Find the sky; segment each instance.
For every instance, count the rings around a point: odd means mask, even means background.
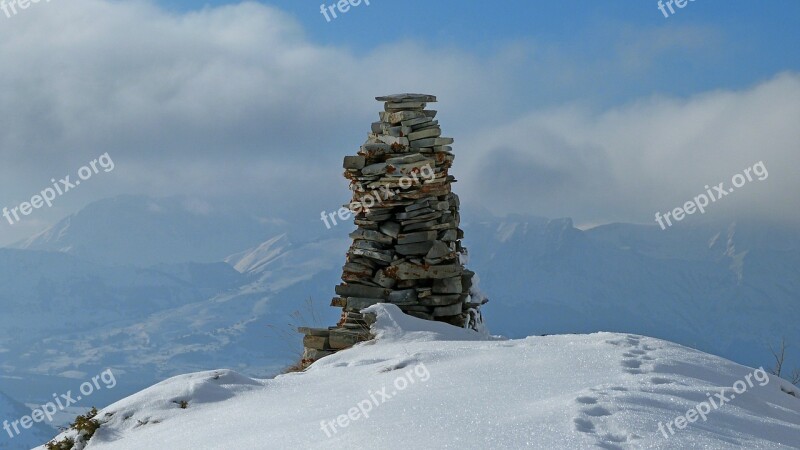
[[[286,0],[271,2],[234,2],[55,0],[35,4],[8,17],[0,11],[0,116],[4,119],[0,139],[0,208],[16,208],[69,174],[75,181],[79,168],[107,153],[115,169],[98,173],[13,224],[0,217],[0,245],[26,238],[95,200],[120,194],[181,195],[196,199],[204,211],[228,204],[255,216],[298,223],[318,222],[321,210],[333,211],[349,199],[346,181],[341,176],[341,158],[357,151],[382,107],[373,97],[400,91],[436,94],[444,134],[455,138],[457,191],[465,204],[498,215],[513,213],[572,218],[584,226],[620,221],[653,224],[654,212],[667,212],[762,161],[769,177],[750,182],[709,209],[703,219],[753,218],[796,226],[800,221],[797,197],[800,130],[800,3],[793,0],[689,2],[667,18],[652,0],[531,2],[369,1],[327,20],[320,12],[321,2]]]

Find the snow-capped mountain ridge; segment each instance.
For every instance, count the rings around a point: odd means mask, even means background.
[[[338,310],[327,306],[339,281],[352,227],[343,224],[309,239],[281,231],[248,245],[232,247],[216,264],[161,264],[137,267],[113,266],[85,259],[72,253],[0,249],[0,304],[5,308],[0,323],[0,372],[31,377],[3,389],[26,401],[51,390],[42,375],[58,376],[67,371],[95,372],[108,366],[126,372],[114,394],[132,393],[130,381],[151,383],[168,376],[216,367],[234,367],[247,376],[265,377],[296,360],[293,348],[301,343],[289,324],[295,312],[304,312],[303,325],[326,326],[336,323]],[[741,223],[675,228],[666,232],[654,227],[615,223],[583,231],[575,228],[571,220],[515,216],[495,220],[485,216],[476,221],[463,220],[471,268],[476,271],[491,302],[484,309],[485,322],[493,332],[515,337],[610,330],[664,338],[754,366],[771,363],[767,346],[785,336],[789,342],[800,341],[796,324],[800,291],[800,240],[790,231]],[[161,244],[171,236],[163,233],[151,236],[149,246],[165,248],[167,262],[187,253]],[[87,235],[86,221],[72,221],[62,235],[63,242],[77,242],[72,233]],[[102,217],[114,215],[126,202],[107,202]],[[100,260],[113,260],[120,245],[98,246],[109,253]],[[78,314],[67,324],[62,317],[96,307],[94,314]],[[130,225],[107,232],[124,237]],[[311,298],[314,313],[305,310]],[[800,361],[789,361],[787,366],[800,366]]]

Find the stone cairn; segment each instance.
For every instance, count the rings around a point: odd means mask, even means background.
[[[435,111],[425,109],[428,102],[436,102],[436,96],[417,94],[399,94],[375,98],[385,103],[378,122],[373,123],[367,140],[356,156],[347,156],[344,160],[344,176],[350,181],[354,199],[347,207],[355,216],[356,230],[349,235],[353,240],[343,270],[343,284],[337,285],[331,306],[344,308],[341,319],[335,328],[302,328],[305,349],[301,366],[306,367],[318,359],[371,338],[369,327],[376,318],[360,311],[377,303],[396,304],[404,313],[423,319],[445,322],[459,327],[477,329],[483,328],[480,306],[488,301],[473,286],[474,272],[465,269],[467,250],[460,244],[464,233],[459,227],[459,197],[451,191],[451,184],[457,180],[447,172],[453,163],[452,138],[442,137]]]

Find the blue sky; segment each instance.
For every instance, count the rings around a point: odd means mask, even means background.
[[[655,0],[584,1],[580,0],[483,2],[479,1],[377,0],[353,9],[328,24],[319,10],[320,4],[333,5],[333,1],[281,0],[260,3],[275,6],[289,13],[301,23],[312,40],[323,45],[346,46],[356,52],[368,52],[392,42],[422,39],[432,45],[448,48],[459,48],[485,55],[513,42],[534,42],[569,50],[577,61],[603,59],[614,46],[629,39],[628,45],[640,45],[646,48],[654,43],[634,42],[647,32],[674,33],[677,50],[665,52],[663,48],[655,49],[660,57],[652,71],[634,85],[615,92],[612,101],[629,98],[649,92],[684,95],[716,88],[741,88],[766,79],[781,70],[800,70],[800,2],[792,0],[770,0],[759,2],[744,0],[725,1],[695,0],[665,19]],[[203,7],[200,2],[167,0],[159,3],[176,11],[188,11]],[[685,42],[687,32],[698,32],[702,30],[712,42],[699,40],[692,45]],[[201,3],[212,6],[235,3],[227,0]]]
[[[0,112],[7,132],[0,135],[0,207],[18,206],[59,178],[108,151],[117,169],[15,224],[0,223],[0,245],[28,237],[95,200],[120,194],[181,195],[212,205],[238,203],[250,213],[267,219],[317,225],[320,211],[337,209],[350,195],[339,171],[342,156],[356,152],[381,106],[372,99],[378,95],[410,91],[436,94],[444,133],[456,139],[458,191],[466,201],[495,214],[521,213],[554,218],[567,216],[584,225],[614,222],[653,223],[653,214],[681,205],[711,183],[716,183],[763,160],[770,171],[770,180],[736,195],[705,217],[724,221],[744,215],[800,224],[800,208],[791,207],[800,182],[790,169],[800,164],[796,145],[800,140],[800,2],[787,0],[757,2],[696,0],[665,19],[654,0],[477,2],[371,0],[328,23],[320,12],[321,2],[282,0],[270,3],[162,1],[73,0],[37,4],[11,18],[0,17]]]

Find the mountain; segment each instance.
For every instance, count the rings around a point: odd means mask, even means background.
[[[102,425],[91,441],[90,448],[120,450],[150,448],[190,449],[335,448],[369,449],[446,448],[480,449],[495,448],[623,449],[628,448],[756,448],[787,449],[800,447],[800,390],[765,372],[662,340],[629,334],[606,333],[533,337],[517,340],[488,339],[478,333],[406,316],[394,305],[375,305],[370,310],[379,316],[373,329],[376,339],[317,361],[305,372],[282,375],[272,379],[252,379],[226,369],[178,376],[122,400],[100,411]],[[59,437],[77,437],[76,431],[68,431]]]
[[[110,367],[118,374],[119,386],[91,398],[99,407],[169,376],[227,366],[251,377],[270,377],[298,358],[301,344],[296,325],[328,326],[337,322],[337,310],[328,306],[339,278],[352,227],[344,224],[329,230],[318,224],[317,234],[298,225],[240,246],[246,237],[227,238],[239,228],[212,230],[217,237],[193,245],[229,246],[228,250],[175,249],[170,235],[198,228],[194,214],[171,214],[173,233],[156,231],[141,253],[134,243],[146,240],[144,227],[125,221],[109,222],[95,254],[70,247],[55,251],[0,249],[0,375],[11,375],[0,388],[17,400],[31,403],[46,401],[49,392],[74,389],[75,374],[92,375]],[[517,338],[533,335],[613,331],[655,336],[752,366],[772,363],[767,347],[785,336],[790,344],[800,342],[797,320],[800,315],[800,232],[771,225],[744,223],[707,224],[660,229],[656,226],[613,224],[581,231],[569,220],[518,216],[496,218],[486,214],[463,221],[471,267],[491,301],[483,311],[491,332]],[[84,217],[44,241],[41,236],[32,242],[91,242],[91,227],[102,222],[89,216],[110,216],[125,209],[129,203],[164,207],[169,201],[125,196],[93,205],[74,215]],[[191,257],[193,252],[207,258],[223,253],[214,263],[173,262]],[[150,265],[121,264],[120,248],[139,254],[133,259]],[[138,219],[155,227],[157,215],[173,213],[155,211]],[[800,367],[800,361],[790,348],[786,367]],[[179,247],[192,244],[181,236]]]
[[[664,231],[655,226],[614,224],[581,231],[568,219],[550,220],[532,217],[514,216],[464,224],[471,266],[480,276],[483,288],[492,300],[484,310],[491,330],[510,336],[605,331],[631,332],[667,339],[751,365],[769,364],[768,346],[777,344],[785,336],[788,342],[800,342],[800,329],[797,325],[800,307],[800,232],[777,227],[740,223],[677,227]],[[800,358],[794,358],[793,363],[800,367]]]
[[[150,268],[137,268],[129,266],[108,267],[85,261],[64,253],[0,249],[0,304],[5,312],[0,317],[0,348],[7,347],[6,360],[15,358],[21,352],[9,350],[12,340],[15,347],[26,346],[43,337],[64,333],[71,334],[140,317],[144,317],[164,309],[207,298],[221,291],[239,286],[246,278],[222,262],[208,264],[190,263],[154,266]]]
[[[27,450],[42,444],[50,439],[57,433],[56,429],[35,421],[29,429],[25,429],[18,422],[15,430],[13,422],[18,421],[24,416],[30,416],[31,409],[16,401],[4,393],[0,391],[0,427],[2,427],[7,423],[10,431],[0,428],[0,449],[5,450]]]
[[[67,253],[85,260],[106,265],[125,265],[148,266],[164,263],[205,262],[219,262],[233,252],[256,245],[265,238],[278,232],[280,227],[267,224],[238,210],[223,208],[201,201],[184,197],[155,198],[143,196],[120,196],[91,203],[80,211],[67,217],[45,231],[12,246],[13,248]]]
[[[113,368],[119,382],[114,391],[95,395],[92,400],[99,403],[128,394],[156,381],[176,374],[218,366],[232,367],[252,375],[268,376],[276,373],[299,357],[302,347],[293,326],[312,324],[320,326],[336,321],[337,315],[326,300],[341,264],[336,254],[342,254],[348,243],[339,237],[294,245],[283,234],[272,241],[283,243],[273,260],[261,259],[242,273],[223,262],[209,264],[187,263],[138,268],[121,266],[108,267],[86,262],[68,254],[0,249],[0,281],[10,288],[0,294],[0,301],[11,313],[0,317],[0,352],[4,350],[0,371],[20,376],[8,386],[15,398],[32,402],[45,401],[40,392],[52,392],[55,385],[62,390],[71,389],[75,372],[89,376],[108,368]],[[259,253],[259,247],[243,253],[252,257]]]
[[[167,344],[157,337],[150,337],[144,329],[135,329],[136,324],[146,321],[157,321],[163,312],[200,302],[237,289],[249,279],[223,262],[206,264],[196,263],[166,264],[145,268],[126,266],[104,266],[82,260],[66,253],[0,249],[0,306],[4,312],[0,316],[0,388],[20,402],[37,403],[48,401],[51,393],[75,389],[75,378],[85,379],[109,367],[122,371],[126,355],[132,348],[141,349],[140,354],[148,357],[169,352],[181,342],[178,338]],[[91,398],[97,404],[103,404],[152,382],[160,375],[152,366],[142,366],[121,376],[117,392],[104,392]],[[186,335],[187,330],[175,328],[169,337]],[[123,328],[127,333],[108,332]]]

